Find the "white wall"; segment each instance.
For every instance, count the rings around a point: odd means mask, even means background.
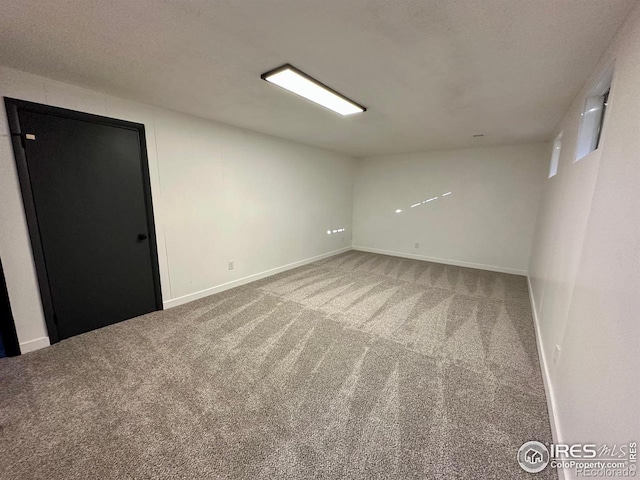
[[[621,443],[640,439],[640,181],[640,7],[637,7],[622,28],[559,126],[558,131],[563,131],[563,142],[558,175],[545,182],[530,266],[530,280],[554,405],[558,438],[564,442],[596,442]],[[600,148],[573,164],[582,108],[590,89],[614,60],[614,75]],[[555,345],[560,346],[560,355],[554,359]]]
[[[145,124],[156,228],[163,300],[169,306],[226,288],[225,284],[341,249],[350,246],[354,160],[345,156],[222,125],[209,121],[121,99],[13,70],[0,67],[0,95],[104,115]],[[49,345],[42,311],[6,117],[2,106],[0,133],[0,255],[3,262],[16,328],[23,352]],[[346,234],[326,235],[327,228],[347,228]],[[235,271],[227,270],[228,260],[235,260]]]
[[[493,270],[524,274],[527,269],[541,186],[546,175],[548,146],[544,144],[477,148],[362,159],[358,163],[354,196],[354,247],[374,251]],[[439,199],[413,208],[409,206],[435,196]],[[402,213],[395,213],[395,209],[402,209]]]

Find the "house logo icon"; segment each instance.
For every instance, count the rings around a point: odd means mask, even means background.
[[[541,471],[546,467],[549,462],[549,451],[545,445],[537,441],[530,441],[523,444],[518,451],[517,459],[522,469],[529,473],[536,473]]]
[[[536,464],[540,463],[542,460],[542,454],[536,450],[533,449],[529,449],[525,454],[525,460],[529,462],[529,463]]]

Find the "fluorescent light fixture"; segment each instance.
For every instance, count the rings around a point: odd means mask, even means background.
[[[331,230],[327,230],[327,234],[329,234],[329,235],[333,232]]]
[[[279,86],[309,100],[344,116],[366,111],[366,108],[342,95],[289,64],[286,64],[261,75],[262,79]]]
[[[443,197],[451,194],[453,192],[449,192],[445,193],[442,195]]]
[[[421,204],[419,201],[418,203],[411,205],[410,208],[414,208],[421,205]]]
[[[402,209],[397,209],[396,208],[395,213],[401,213],[402,211]]]

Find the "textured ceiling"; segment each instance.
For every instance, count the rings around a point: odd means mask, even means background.
[[[195,0],[191,1],[129,0],[88,0],[45,2],[38,0],[1,0],[0,31],[0,64],[14,68],[292,140],[360,156],[546,140],[636,0],[277,0]],[[344,118],[292,95],[259,79],[261,73],[288,62],[369,108],[366,113]],[[475,133],[485,133],[483,138],[472,138]]]

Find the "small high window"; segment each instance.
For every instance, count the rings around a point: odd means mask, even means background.
[[[581,118],[580,128],[578,138],[575,158],[574,162],[579,160],[598,148],[601,144],[603,130],[613,74],[613,67],[610,67],[592,89],[585,102]]]
[[[553,146],[553,150],[552,150],[550,166],[548,178],[555,176],[557,174],[560,156],[562,144],[562,138],[563,132],[561,131],[554,141]]]

